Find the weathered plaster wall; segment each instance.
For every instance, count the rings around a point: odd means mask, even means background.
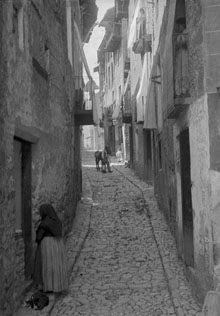
[[[220,5],[219,1],[215,0],[211,1],[205,0],[203,6],[204,26],[204,43],[206,62],[206,71],[205,84],[207,93],[216,93],[216,87],[220,87],[220,72],[219,67],[215,67],[220,64],[220,22],[219,18],[220,10]]]
[[[5,87],[7,72],[6,74],[5,52],[2,45],[3,41],[4,31],[5,17],[4,12],[4,4],[1,0],[0,5],[0,92],[1,90],[0,97],[0,210],[1,208],[0,215],[0,313],[3,314],[3,309],[5,298],[5,290],[4,286],[5,282],[5,275],[4,252],[4,235],[5,229],[4,220],[5,214],[3,213],[6,203],[5,189],[6,169],[6,155],[5,151],[4,130],[4,117],[6,109],[5,105],[5,101],[6,85]]]
[[[220,101],[219,97],[217,93],[213,94],[208,94],[207,98],[209,119],[209,136],[210,162],[210,174],[209,172],[210,180],[210,211],[211,216],[210,216],[212,228],[213,251],[215,286],[216,288],[220,280],[220,225],[220,195],[219,197],[220,187],[219,183],[220,175],[219,155],[220,137],[220,121],[219,123],[220,112],[219,111]]]
[[[138,143],[136,151],[136,171],[140,178],[145,179],[146,179],[145,173],[144,160],[144,146],[146,145],[144,142],[144,135],[143,124],[137,124],[136,130],[137,136],[137,143]]]
[[[188,52],[189,50],[189,62],[190,94],[192,102],[189,109],[178,121],[179,131],[187,126],[189,127],[190,145],[191,175],[191,179],[192,185],[191,189],[193,213],[194,241],[194,268],[192,271],[197,286],[198,286],[200,298],[203,299],[207,291],[213,286],[212,281],[213,262],[212,243],[212,235],[210,223],[210,183],[209,168],[210,164],[209,141],[209,124],[207,100],[205,93],[205,72],[204,63],[205,57],[203,29],[204,18],[201,1],[192,1],[186,1],[186,9],[187,31],[189,35]],[[179,220],[181,219],[181,203],[179,198],[178,205]],[[182,225],[179,221],[179,227]]]
[[[142,150],[143,153],[143,143],[141,143],[138,139],[139,128],[136,122],[137,118],[137,103],[136,98],[140,85],[140,81],[142,66],[141,55],[139,54],[135,54],[132,50],[132,45],[127,49],[129,49],[130,61],[130,67],[131,89],[131,96],[132,122],[132,129],[133,137],[132,135],[133,142],[132,147],[133,153],[132,158],[133,156],[132,166],[139,176],[140,174],[140,168],[138,167],[139,163],[139,158],[138,153]],[[128,23],[129,24],[128,31],[128,39],[131,26],[135,12],[136,5],[135,1],[129,1],[129,6],[128,10],[129,14]],[[144,134],[143,133],[142,131],[140,135]],[[141,173],[142,175],[143,173],[143,169]]]
[[[191,161],[191,179],[192,185],[191,189],[192,195],[192,204],[194,215],[194,249],[195,273],[196,277],[199,281],[200,288],[202,292],[201,294],[205,296],[206,291],[212,287],[213,256],[212,249],[212,236],[210,218],[210,183],[209,168],[210,164],[209,141],[208,109],[206,96],[205,96],[195,101],[191,106],[189,127],[190,135]]]
[[[204,39],[203,28],[204,22],[204,18],[201,1],[192,1],[186,1],[186,8],[187,30],[189,37],[188,49],[189,53],[189,62],[190,94],[192,102],[189,109],[182,115],[178,121],[178,125],[179,131],[187,126],[189,127],[190,145],[191,175],[191,179],[192,185],[191,189],[193,213],[194,241],[194,269],[191,271],[199,290],[200,299],[204,298],[206,293],[213,285],[212,281],[213,263],[212,240],[212,234],[210,222],[210,177],[209,173],[210,161],[210,154],[209,150],[210,146],[209,135],[209,119],[207,98],[205,94],[205,66],[204,62],[205,58]],[[181,223],[181,201],[178,197],[178,214],[179,222],[178,226],[180,229]],[[179,178],[177,171],[177,179]],[[178,236],[181,240],[181,235]]]
[[[212,0],[214,1],[204,1],[203,7],[204,15],[204,45],[206,62],[205,67],[205,89],[208,94],[207,98],[209,119],[209,132],[210,154],[210,196],[211,210],[210,215],[212,228],[213,248],[214,274],[214,285],[215,289],[219,285],[220,279],[220,229],[219,231],[220,223],[220,198],[219,194],[220,190],[219,182],[220,178],[219,153],[220,138],[219,129],[220,128],[219,121],[220,114],[219,109],[220,102],[219,95],[217,92],[220,85],[220,78],[219,67],[218,67],[220,59],[220,46],[219,42],[220,34],[220,24],[219,19],[220,9],[220,5],[219,1]]]
[[[105,82],[106,86],[105,93],[105,98],[104,107],[109,108],[107,107],[112,106],[113,102],[114,102],[116,97],[115,95],[113,96],[114,87],[114,83],[112,79],[112,68],[114,71],[114,62],[113,53],[109,52],[106,52],[105,55],[105,63],[106,67],[105,72]]]
[[[1,180],[5,183],[2,192],[2,203],[1,207],[3,228],[2,233],[2,264],[4,279],[2,284],[3,292],[2,308],[3,314],[7,315],[11,313],[14,307],[19,293],[22,289],[22,286],[18,291],[18,282],[24,282],[24,244],[21,238],[17,238],[15,231],[15,208],[14,203],[15,193],[13,167],[13,139],[15,126],[14,125],[14,110],[24,97],[24,101],[26,96],[27,83],[20,78],[22,74],[24,79],[27,74],[27,67],[24,67],[24,62],[21,55],[17,51],[17,40],[15,40],[15,33],[13,33],[12,14],[12,2],[1,2],[2,7],[1,11],[3,15],[3,35],[1,45],[3,53],[3,61],[7,75],[4,79],[5,89],[1,91],[1,98],[3,95],[4,112],[1,112],[1,121],[3,121],[3,141],[0,143],[3,145],[5,154],[4,174]],[[16,70],[19,66],[20,76],[17,76]],[[26,99],[25,105],[29,102]],[[18,90],[22,86],[21,92]],[[18,256],[15,260],[11,260],[17,256]],[[17,94],[15,92],[18,87]]]
[[[180,155],[179,134],[184,128],[189,127],[190,141],[191,176],[192,184],[191,192],[192,196],[194,228],[194,256],[195,264],[193,273],[199,284],[204,296],[205,292],[212,287],[213,256],[212,253],[212,234],[210,222],[210,176],[209,172],[210,156],[209,123],[208,102],[205,95],[204,56],[205,51],[204,49],[203,26],[204,18],[202,8],[201,1],[186,1],[186,9],[187,31],[189,35],[189,62],[190,94],[192,102],[190,106],[190,110],[186,109],[175,121],[165,119],[170,106],[173,106],[173,81],[172,77],[173,71],[172,52],[170,43],[172,43],[172,33],[173,25],[170,17],[171,11],[175,9],[175,3],[171,2],[167,3],[161,33],[160,52],[162,68],[163,112],[164,121],[161,135],[162,143],[162,169],[157,172],[155,179],[155,187],[160,207],[165,213],[170,223],[171,229],[175,234],[180,254],[183,254],[183,229],[181,191]]]
[[[164,213],[170,225],[171,231],[176,234],[177,221],[176,206],[176,181],[175,176],[174,153],[173,121],[167,118],[168,109],[173,105],[173,75],[172,42],[173,23],[175,8],[175,1],[167,2],[164,12],[160,36],[160,48],[159,52],[161,64],[161,76],[160,81],[162,82],[161,86],[162,96],[162,107],[163,123],[160,135],[161,143],[161,155],[162,165],[160,169],[158,169],[158,164],[155,170],[155,192],[158,197],[158,202],[159,206]],[[159,150],[157,144],[157,150],[155,153],[157,161],[159,161]]]

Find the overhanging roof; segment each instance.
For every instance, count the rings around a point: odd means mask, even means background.
[[[96,4],[96,0],[79,0],[82,14],[83,21],[83,41],[84,39],[86,43],[87,41],[88,43],[90,36],[88,36],[88,33],[90,33],[92,28],[95,23],[97,19],[98,8]]]
[[[99,24],[99,26],[106,27],[110,26],[109,25],[109,23],[113,23],[115,19],[115,7],[111,7],[113,8],[108,9],[105,14],[103,18]]]

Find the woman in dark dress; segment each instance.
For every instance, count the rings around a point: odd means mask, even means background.
[[[61,292],[67,289],[68,285],[67,276],[67,267],[64,243],[62,236],[62,224],[55,211],[51,204],[44,204],[40,206],[39,211],[41,217],[41,221],[37,229],[36,234],[37,250],[36,248],[35,263],[33,277],[35,284],[45,292]]]

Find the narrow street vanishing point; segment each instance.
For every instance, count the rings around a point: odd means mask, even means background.
[[[87,158],[83,172],[83,181],[89,181],[93,192],[93,201],[85,198],[85,203],[91,203],[91,214],[88,232],[83,246],[72,272],[68,293],[58,299],[52,311],[50,316],[106,316],[146,316],[161,316],[170,315],[187,316],[200,315],[201,309],[194,299],[188,283],[184,276],[184,269],[182,264],[178,259],[174,240],[170,233],[167,225],[163,216],[159,211],[153,193],[153,188],[135,177],[131,170],[122,165],[113,165],[113,173],[104,174],[95,170],[94,162]]]
[[[220,316],[220,70],[220,0],[0,0],[0,272],[0,316],[216,316]],[[46,247],[50,242],[55,245]]]

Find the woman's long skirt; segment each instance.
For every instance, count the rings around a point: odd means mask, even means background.
[[[35,259],[34,263],[33,278],[34,284],[37,286],[41,286],[43,284],[42,273],[42,265],[41,248],[38,244],[35,253]]]
[[[48,237],[44,237],[41,243],[41,253],[42,267],[43,289],[46,292],[61,292],[67,289],[68,285],[67,268],[67,264],[65,250],[64,243],[62,238]]]

